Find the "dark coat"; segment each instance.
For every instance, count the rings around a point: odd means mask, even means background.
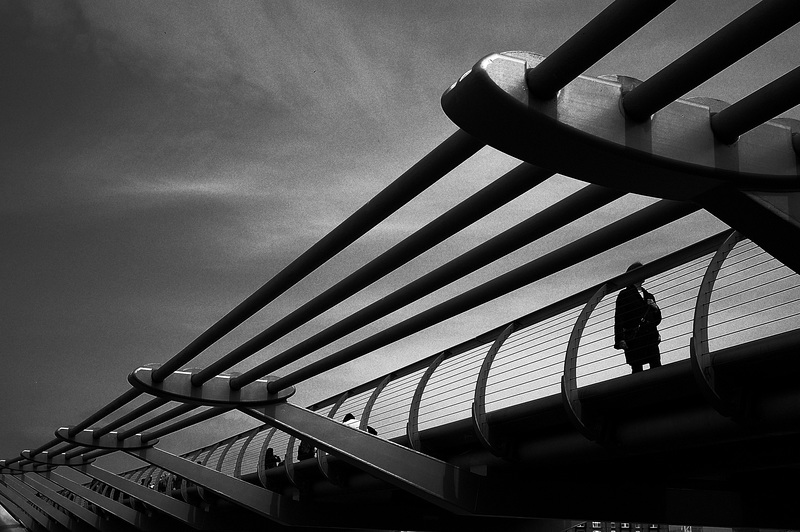
[[[639,294],[635,287],[629,286],[620,291],[616,301],[615,320],[615,346],[619,348],[620,342],[624,339],[628,347],[625,351],[626,363],[631,364],[641,364],[660,359],[659,347],[660,337],[656,326],[661,322],[662,317],[659,309],[648,304],[645,300],[651,300],[655,303],[655,298],[647,291],[643,289],[644,297]]]

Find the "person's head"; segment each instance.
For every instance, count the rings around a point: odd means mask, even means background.
[[[348,413],[344,416],[343,421],[346,422],[356,419],[352,413]]]
[[[637,261],[633,263],[627,268],[626,273],[628,273],[632,271],[642,267],[642,263]],[[634,287],[640,288],[642,284],[642,280],[640,280],[633,283]]]

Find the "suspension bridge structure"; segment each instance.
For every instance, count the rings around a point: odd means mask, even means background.
[[[617,0],[547,57],[528,52],[500,52],[481,59],[442,95],[442,108],[459,129],[360,209],[165,363],[133,368],[120,396],[87,418],[54,429],[55,437],[0,461],[0,504],[29,530],[386,530],[565,530],[588,519],[761,528],[800,528],[797,500],[800,465],[800,252],[800,121],[776,117],[800,103],[800,66],[735,103],[682,96],[800,21],[800,1],[764,0],[645,81],[624,76],[588,77],[581,74],[671,5],[672,0]],[[728,227],[626,273],[618,274],[490,330],[464,334],[465,341],[315,404],[300,407],[291,401],[296,389],[315,377],[442,322],[703,210],[717,217]],[[206,367],[185,370],[196,357],[487,145],[521,160],[521,164]],[[556,174],[587,182],[584,188],[245,372],[229,371],[237,364]],[[284,370],[321,348],[631,193],[656,198],[655,202],[298,369]],[[646,279],[662,310],[660,367],[631,375],[614,343],[615,300],[620,289]],[[180,455],[159,448],[159,439],[234,410],[256,419],[259,425]],[[94,464],[97,457],[126,452],[145,465],[116,474]],[[76,470],[91,480],[80,482],[65,470]],[[342,422],[345,413],[354,413],[356,424]]]

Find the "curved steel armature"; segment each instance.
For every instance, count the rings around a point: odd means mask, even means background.
[[[227,374],[215,377],[200,386],[193,386],[192,379],[193,371],[175,371],[159,382],[152,380],[153,373],[162,365],[158,364],[149,364],[133,371],[127,379],[132,386],[155,396],[180,402],[211,406],[258,406],[286,400],[295,393],[295,387],[289,387],[272,394],[267,387],[268,383],[278,379],[271,376],[258,380],[234,391],[229,385],[231,378],[235,375]]]
[[[737,243],[744,238],[739,232],[733,231],[718,249],[709,264],[702,281],[696,301],[693,323],[693,332],[691,344],[691,359],[693,372],[695,379],[709,403],[719,412],[724,415],[729,416],[735,412],[736,407],[732,398],[725,397],[720,391],[716,381],[712,358],[709,351],[708,326],[708,319],[713,288],[718,274],[725,260]]]
[[[439,365],[450,355],[450,351],[444,351],[435,358],[427,368],[425,372],[420,379],[417,386],[409,408],[409,415],[406,428],[406,432],[411,448],[417,451],[421,451],[421,442],[419,434],[419,414],[423,393],[428,382]]]
[[[146,448],[154,446],[159,440],[153,439],[144,442],[140,433],[121,440],[119,439],[116,432],[111,432],[95,438],[92,430],[84,430],[70,436],[70,427],[62,427],[55,432],[56,436],[64,441],[86,447],[98,449],[127,450]]]
[[[526,161],[588,182],[650,196],[678,200],[690,200],[721,186],[768,191],[800,190],[800,179],[791,129],[776,121],[769,121],[743,134],[735,144],[727,145],[715,138],[711,125],[712,110],[707,106],[679,98],[655,113],[650,120],[641,123],[628,119],[621,107],[622,96],[639,82],[623,76],[610,76],[604,79],[580,76],[566,85],[555,99],[539,100],[532,97],[526,87],[526,72],[544,60],[542,56],[528,52],[506,52],[490,55],[480,61],[442,96],[443,110],[457,125],[498,149]]]
[[[588,418],[583,411],[577,384],[577,359],[581,336],[588,320],[595,308],[610,290],[610,285],[607,283],[602,285],[587,302],[581,312],[576,321],[568,341],[561,384],[561,392],[562,400],[569,419],[582,435],[593,441],[599,440],[602,434],[602,426],[598,426],[597,420]]]
[[[513,321],[496,338],[483,360],[476,383],[473,403],[471,411],[474,431],[480,443],[495,456],[504,456],[505,442],[499,440],[490,432],[486,412],[486,391],[490,369],[497,353],[508,337],[514,332],[516,326]]]
[[[75,458],[68,458],[63,452],[52,456],[46,451],[33,455],[32,455],[30,450],[25,450],[20,454],[26,459],[34,463],[58,466],[81,466],[94,462],[94,458],[85,459],[82,454]]]

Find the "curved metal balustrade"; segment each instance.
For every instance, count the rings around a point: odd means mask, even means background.
[[[772,118],[800,102],[797,69],[731,106],[707,98],[683,100],[679,97],[800,20],[800,4],[791,0],[765,0],[643,83],[625,76],[589,78],[580,74],[672,3],[617,0],[547,58],[523,51],[488,55],[444,93],[443,108],[461,128],[367,204],[168,361],[133,369],[130,389],[78,424],[57,429],[55,439],[0,463],[0,502],[29,529],[247,530],[265,527],[358,528],[504,529],[525,523],[550,530],[569,527],[566,521],[539,518],[594,511],[622,511],[614,496],[635,498],[644,516],[786,527],[795,509],[773,489],[736,491],[743,480],[796,463],[798,384],[780,369],[799,344],[800,286],[795,242],[800,238],[797,121]],[[732,228],[502,325],[304,409],[289,402],[296,385],[703,210],[713,213]],[[202,369],[180,369],[486,145],[526,161],[325,291]],[[593,183],[241,374],[225,372],[485,216],[540,185],[557,172]],[[378,321],[622,198],[629,191],[663,199],[407,317],[279,377],[273,374]],[[629,377],[622,352],[612,346],[616,292],[643,278],[663,311],[660,348],[665,367]],[[236,409],[263,424],[177,456],[158,447],[161,438]],[[566,489],[572,463],[593,465],[607,494],[570,493],[569,505],[536,483]],[[689,486],[630,485],[609,473],[635,475],[638,466],[626,459],[656,455],[668,463],[646,467],[673,482],[685,475]],[[134,456],[149,464],[115,475],[92,462],[116,451]],[[700,440],[679,447],[674,438],[706,436],[718,454],[696,452]],[[680,504],[681,488],[704,498],[704,505]],[[58,472],[70,467],[93,479],[82,484]],[[721,476],[731,456],[742,457],[734,471]],[[356,416],[356,428],[340,423],[348,412]],[[590,100],[596,113],[579,112]]]

